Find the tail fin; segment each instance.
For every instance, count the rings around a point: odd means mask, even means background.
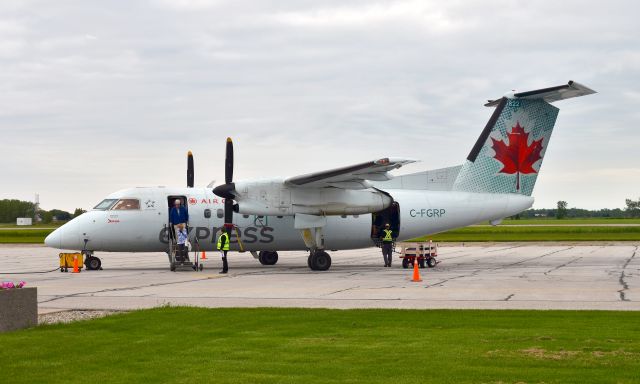
[[[529,196],[531,195],[552,133],[559,109],[548,103],[559,100],[596,93],[592,90],[575,82],[571,81],[566,85],[519,93],[510,93],[497,100],[491,100],[485,105],[496,108],[461,169],[454,183],[453,190],[492,193],[517,193]]]

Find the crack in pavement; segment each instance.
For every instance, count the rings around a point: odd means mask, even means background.
[[[504,299],[502,300],[504,301],[509,301],[515,294],[513,293],[509,295]]]
[[[625,271],[630,262],[634,259],[638,250],[638,246],[636,246],[634,250],[632,255],[627,259],[623,266],[619,279],[618,278],[619,283],[622,287],[622,289],[618,290],[620,300],[623,301],[632,301],[626,297],[626,292],[629,288],[629,286],[625,279],[626,275],[625,276]]]
[[[515,246],[509,247],[497,249],[495,250],[490,250],[486,252],[488,253],[496,252],[500,251],[504,251],[508,250],[522,247],[524,245],[517,245]]]
[[[206,277],[204,278],[193,279],[180,281],[161,283],[155,283],[137,286],[131,287],[114,288],[104,289],[94,291],[80,292],[75,293],[66,295],[56,295],[51,299],[40,301],[39,300],[38,304],[47,303],[58,300],[66,298],[75,297],[85,295],[90,295],[92,296],[99,293],[112,292],[135,290],[146,288],[179,284],[191,282],[195,282],[205,280],[210,280]]]
[[[548,270],[549,271],[544,272],[544,275],[548,275],[550,273],[559,269],[567,266],[583,258],[584,257],[577,257],[565,263],[559,265],[553,268]]]
[[[320,295],[323,296],[329,296],[335,294],[352,290],[360,288],[359,286],[353,286],[355,287],[351,287],[335,291],[326,294]]]
[[[550,252],[537,256],[529,258],[512,263],[497,267],[485,269],[475,269],[470,273],[452,277],[447,279],[445,279],[430,285],[433,286],[439,286],[446,282],[457,279],[467,277],[472,277],[478,275],[482,271],[493,271],[507,268],[512,266],[519,265],[528,261],[538,259],[554,254],[574,248],[573,246],[570,247]]]

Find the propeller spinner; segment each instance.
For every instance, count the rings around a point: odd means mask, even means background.
[[[225,199],[224,208],[224,217],[225,227],[232,227],[233,225],[232,218],[233,220],[233,208],[234,202],[233,202],[235,186],[233,182],[233,168],[234,162],[233,143],[231,138],[227,138],[226,146],[225,167],[225,183],[214,188],[213,193]]]

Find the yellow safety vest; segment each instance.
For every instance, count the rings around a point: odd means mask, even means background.
[[[217,249],[220,250],[229,250],[229,235],[226,233],[222,233],[218,239],[217,244]],[[225,246],[221,246],[223,236],[224,237],[226,237],[226,241],[224,245]]]
[[[383,237],[383,241],[393,241],[392,236],[393,233],[392,230],[386,229],[384,229],[385,236]]]

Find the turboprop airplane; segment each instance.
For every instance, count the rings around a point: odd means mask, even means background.
[[[232,250],[251,252],[263,265],[275,265],[278,260],[278,251],[289,250],[309,251],[308,265],[311,270],[328,270],[332,264],[328,250],[365,248],[376,244],[382,226],[389,222],[395,239],[400,241],[462,227],[485,221],[497,225],[503,219],[530,208],[534,201],[532,193],[559,110],[550,104],[556,101],[596,93],[586,86],[570,81],[564,85],[524,92],[511,92],[484,105],[496,108],[462,165],[393,177],[389,172],[415,160],[386,157],[360,164],[281,179],[233,181],[233,142],[227,138],[225,166],[225,183],[214,188],[194,188],[193,157],[188,153],[187,188],[143,187],[122,190],[111,194],[92,209],[54,231],[44,240],[47,246],[63,249],[80,250],[86,255],[85,263],[89,269],[100,269],[101,262],[94,252],[167,252],[172,260],[172,231],[168,222],[169,210],[174,200],[179,199],[189,210],[189,237],[201,250],[214,251],[221,228],[230,228]]]

